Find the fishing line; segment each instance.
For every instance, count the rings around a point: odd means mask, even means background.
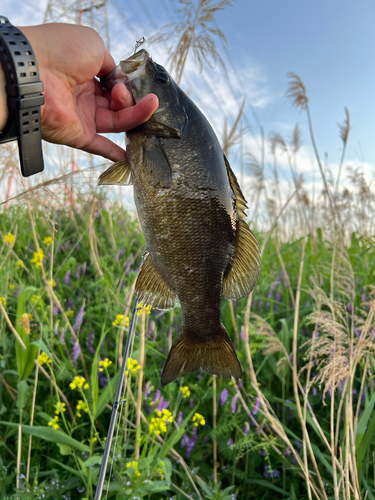
[[[122,60],[126,59],[137,52],[138,48],[146,42],[146,39],[143,35],[140,39],[136,40],[135,44],[133,49],[132,49],[124,55],[118,60],[117,65],[119,65]]]
[[[103,487],[107,470],[109,457],[114,433],[119,406],[123,404],[124,400],[120,400],[121,396],[126,368],[132,342],[135,330],[135,324],[137,316],[137,310],[138,306],[137,299],[135,299],[135,303],[133,309],[131,321],[125,347],[121,370],[116,393],[115,400],[113,405],[110,423],[105,447],[96,490],[94,500],[101,500],[102,496]],[[108,494],[108,487],[107,489],[107,496]],[[112,464],[113,466],[113,459]]]

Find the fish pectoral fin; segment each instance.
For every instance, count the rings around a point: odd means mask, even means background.
[[[143,149],[144,161],[143,168],[152,178],[155,184],[155,186],[160,183],[160,187],[167,188],[172,185],[172,170],[169,161],[159,140],[156,136],[152,135],[145,136],[145,141],[143,145]]]
[[[229,270],[224,276],[223,285],[223,295],[226,300],[235,300],[241,297],[249,294],[256,284],[260,272],[261,258],[261,252],[256,238],[249,228],[246,222],[240,217],[237,222],[238,225],[236,243],[236,249],[233,261]]]
[[[197,339],[193,331],[191,335],[183,329],[181,333],[172,347],[168,357],[161,376],[161,385],[165,386],[177,378],[201,369],[209,373],[229,378],[233,376],[237,379],[242,378],[242,370],[233,345],[222,323],[219,330],[211,338],[205,339]]]
[[[154,266],[149,253],[147,256],[138,275],[135,288],[138,302],[142,302],[145,306],[149,305],[154,308],[161,309],[168,309],[173,308],[177,301],[177,297],[176,295],[167,284]]]
[[[100,175],[99,180],[99,185],[117,185],[115,184],[124,185],[132,185],[131,172],[130,165],[127,158],[123,160],[118,162],[117,162],[112,165],[104,172]]]

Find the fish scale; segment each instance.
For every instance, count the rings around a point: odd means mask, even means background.
[[[155,93],[159,99],[159,108],[148,122],[127,133],[127,160],[112,166],[100,176],[100,184],[122,184],[131,182],[134,186],[134,197],[140,222],[146,241],[145,259],[136,282],[136,299],[155,308],[168,309],[180,302],[183,322],[180,333],[171,349],[162,373],[161,384],[166,385],[179,376],[201,369],[210,373],[238,379],[242,376],[241,368],[233,345],[221,320],[222,298],[233,300],[249,293],[256,283],[260,270],[260,252],[257,240],[244,221],[246,202],[212,127],[198,108],[173,80],[163,67],[153,62],[146,51],[142,50],[120,63],[121,70],[106,79],[105,85],[109,88],[119,81],[123,81],[132,93],[136,102],[149,93]]]

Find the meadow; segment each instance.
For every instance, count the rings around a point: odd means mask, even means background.
[[[287,96],[307,117],[317,170],[324,189],[313,197],[305,188],[297,165],[302,136],[297,125],[290,143],[278,134],[264,134],[261,154],[246,152],[246,170],[252,185],[244,190],[249,203],[249,223],[262,248],[262,270],[258,282],[250,296],[234,302],[222,302],[222,320],[235,346],[244,373],[239,383],[204,373],[195,373],[161,388],[160,373],[171,346],[181,327],[181,308],[165,311],[151,310],[146,303],[133,310],[135,282],[146,246],[134,211],[124,208],[120,191],[100,188],[85,175],[93,170],[71,168],[75,162],[54,155],[53,162],[61,166],[60,176],[26,189],[18,172],[16,152],[12,146],[2,146],[0,180],[5,189],[7,202],[1,205],[0,220],[0,498],[51,499],[90,499],[94,496],[131,317],[136,316],[136,332],[127,366],[125,382],[103,499],[210,499],[214,500],[271,499],[375,499],[375,387],[374,383],[375,287],[374,188],[359,170],[350,172],[350,189],[342,186],[344,158],[350,129],[349,111],[339,129],[343,151],[337,179],[324,168],[315,143],[306,88],[298,75],[290,74]],[[186,24],[188,31],[177,32],[183,42],[176,44],[174,64],[180,80],[192,42],[200,24],[206,23],[210,1],[200,2],[206,10]],[[225,127],[222,145],[230,161],[233,147],[240,142],[242,107],[232,128]],[[291,174],[288,194],[282,193],[278,172],[279,154],[287,156]],[[201,62],[218,57],[214,44],[206,43],[199,33]],[[273,177],[265,175],[264,152],[267,147],[274,156]],[[12,200],[11,191],[15,184],[24,193]]]

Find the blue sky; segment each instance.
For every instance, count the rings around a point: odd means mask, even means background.
[[[291,107],[284,97],[288,82],[286,74],[290,71],[296,72],[307,86],[316,141],[323,160],[326,152],[328,167],[336,174],[342,147],[337,125],[344,120],[344,106],[349,109],[352,127],[346,155],[346,164],[363,169],[369,178],[375,176],[375,67],[374,63],[375,31],[375,2],[368,0],[359,1],[339,0],[239,0],[216,15],[219,28],[225,33],[228,43],[226,50],[218,41],[218,49],[227,65],[228,78],[217,68],[211,69],[207,66],[200,75],[192,57],[189,59],[181,86],[187,91],[210,120],[220,138],[225,117],[232,124],[242,98],[246,97],[245,124],[252,127],[244,142],[244,152],[259,155],[260,134],[259,124],[263,127],[266,136],[272,131],[281,133],[288,140],[297,121],[302,130],[303,147],[298,156],[298,168],[304,175],[308,186],[318,176],[308,133],[306,117],[304,113]],[[168,0],[140,0],[136,2],[128,0],[108,0],[108,14],[112,53],[117,60],[130,51],[134,42],[134,34],[147,37],[155,32],[155,28],[178,19],[180,15],[174,13],[179,4]],[[30,0],[26,4],[17,0],[3,0],[1,10],[15,25],[42,23],[47,1]],[[167,66],[170,44],[146,46],[157,62]],[[233,148],[230,160],[237,172],[239,168],[239,148]],[[232,69],[228,54],[236,68],[236,74]],[[284,165],[286,183],[288,179],[288,168]],[[280,158],[281,168],[286,159]],[[271,163],[271,158],[267,156],[266,161]]]

